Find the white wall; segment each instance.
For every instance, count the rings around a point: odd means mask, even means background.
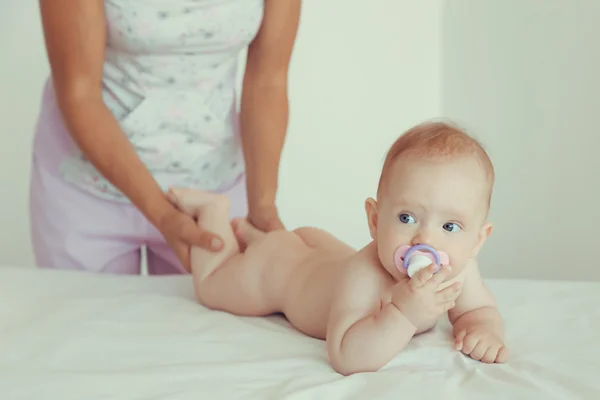
[[[363,203],[366,197],[374,194],[381,165],[387,147],[401,131],[422,120],[439,114],[441,1],[381,0],[368,5],[364,2],[339,0],[306,0],[290,77],[291,115],[288,140],[282,160],[280,206],[283,219],[290,228],[309,224],[326,228],[358,248],[368,240]],[[30,146],[43,80],[48,72],[36,1],[13,0],[0,6],[0,113],[0,150],[0,181],[4,188],[0,206],[0,264],[32,265],[27,211]]]
[[[40,100],[41,88],[49,70],[44,51],[42,34],[38,14],[38,2],[31,0],[7,0],[0,5],[0,181],[2,187],[2,195],[0,199],[0,264],[23,265],[32,265],[33,261],[29,241],[28,196],[30,153],[33,131],[37,116]]]
[[[440,113],[441,1],[379,0],[369,5],[362,1],[330,0],[325,1],[309,0],[305,4],[290,78],[291,112],[289,135],[283,157],[280,198],[283,217],[290,226],[313,225],[325,228],[355,247],[362,246],[370,239],[363,205],[366,198],[374,195],[385,153],[403,129]]]
[[[482,256],[485,276],[563,279],[600,279],[600,266],[597,249],[600,237],[600,215],[598,199],[600,195],[600,139],[597,116],[600,109],[600,48],[597,41],[600,36],[600,1],[533,0],[447,0],[445,4],[443,23],[443,113],[458,120],[474,130],[488,147],[496,166],[498,178],[492,213],[496,228]]]
[[[499,176],[491,214],[496,228],[482,255],[483,271],[487,277],[511,277],[600,279],[600,264],[594,259],[600,221],[596,198],[600,195],[600,162],[596,156],[600,143],[594,116],[600,108],[600,50],[598,46],[600,3],[595,1],[535,0],[451,0],[409,1],[380,0],[368,6],[363,2],[306,0],[291,72],[291,121],[281,174],[280,206],[283,218],[290,228],[305,224],[322,226],[358,248],[368,239],[363,208],[364,198],[373,194],[386,147],[403,130],[420,120],[441,115],[455,118],[478,134],[491,153]],[[43,81],[48,71],[35,1],[12,1],[0,11],[0,132],[0,182],[4,188],[0,206],[0,264],[31,265],[27,204],[30,145]]]

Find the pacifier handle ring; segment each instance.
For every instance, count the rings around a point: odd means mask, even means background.
[[[433,254],[437,267],[436,274],[440,270],[441,266],[440,256],[436,250],[432,247],[428,245],[422,244],[418,244],[408,249],[404,256],[403,264],[406,269],[408,269],[408,263],[410,254],[416,251],[421,250],[427,251]]]

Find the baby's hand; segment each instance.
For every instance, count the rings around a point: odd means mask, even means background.
[[[476,360],[486,363],[502,363],[508,361],[508,352],[502,340],[494,334],[492,330],[483,325],[479,325],[464,329],[458,332],[455,337],[455,343],[456,349]]]
[[[443,313],[454,307],[454,303],[460,292],[460,283],[453,284],[438,292],[438,288],[449,275],[451,268],[447,267],[442,268],[437,274],[433,274],[437,268],[434,264],[417,272],[411,279],[399,281],[393,288],[392,297],[392,302],[409,321],[417,328],[438,318]]]

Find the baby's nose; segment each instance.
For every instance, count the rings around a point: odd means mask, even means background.
[[[411,245],[420,245],[420,244],[424,245],[428,245],[432,246],[433,245],[431,242],[431,238],[429,234],[425,232],[419,232],[414,236],[411,241]]]

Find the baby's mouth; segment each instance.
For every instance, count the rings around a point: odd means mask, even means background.
[[[430,246],[424,245],[414,245],[416,246],[403,245],[397,249],[394,255],[394,261],[397,268],[400,272],[412,275],[418,270],[424,268],[431,264],[435,264],[440,268],[449,264],[449,256],[444,252],[434,249]],[[413,260],[417,263],[414,263],[410,266],[412,258],[417,257]],[[406,260],[407,254],[409,258],[408,263]]]

